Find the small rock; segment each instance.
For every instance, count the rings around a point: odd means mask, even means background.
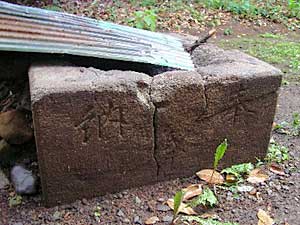
[[[245,185],[240,185],[242,186],[238,186],[237,189],[239,192],[250,192],[253,188],[253,186]]]
[[[153,217],[148,218],[145,222],[146,225],[154,224],[158,222],[159,220],[160,219],[156,216],[151,216]]]
[[[142,225],[142,221],[139,216],[134,216],[133,221],[134,224],[137,224]]]
[[[163,217],[162,220],[163,222],[167,222],[168,223],[172,222],[173,218],[172,216],[167,215]]]
[[[54,221],[58,221],[61,217],[61,215],[59,211],[55,211],[55,212],[52,217],[53,222]]]
[[[83,198],[81,201],[83,205],[88,205],[89,204],[87,200],[88,199]]]
[[[121,193],[117,193],[118,198],[121,199],[123,198],[123,194]]]
[[[267,189],[267,193],[270,197],[272,194],[273,193],[271,189]]]
[[[275,189],[278,191],[282,190],[281,189],[281,186],[279,185],[274,185]]]
[[[253,188],[249,193],[249,194],[254,195],[257,193],[257,189],[255,188]]]
[[[17,223],[13,223],[13,225],[23,225],[23,223],[21,222],[15,222]]]
[[[140,204],[143,202],[141,200],[137,195],[134,200],[135,204],[141,205]]]
[[[17,194],[21,194],[19,195],[26,194],[34,194],[36,191],[36,178],[32,173],[32,172],[26,169],[23,166],[17,165],[13,167],[11,171],[11,180]]]
[[[163,198],[158,198],[157,201],[160,202],[164,202],[166,200]]]
[[[120,208],[117,212],[117,216],[121,217],[125,217],[125,214],[124,213]]]
[[[7,178],[4,173],[3,173],[1,169],[0,170],[0,190],[6,187],[9,183],[8,179]]]
[[[125,218],[121,220],[125,223],[130,223],[130,220],[127,218]]]
[[[16,110],[11,110],[6,112],[2,112],[0,115],[0,136],[8,142],[8,143],[13,144],[22,144],[30,140],[33,136],[33,131],[31,127],[29,122],[27,120],[25,114],[20,111]]]
[[[158,204],[157,207],[157,211],[161,211],[166,212],[170,210],[170,208],[166,205]]]
[[[282,188],[284,190],[289,191],[289,187],[285,185],[283,185]]]

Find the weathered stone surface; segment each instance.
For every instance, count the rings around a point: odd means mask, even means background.
[[[33,66],[29,71],[32,105],[40,172],[43,192],[46,203],[50,205],[74,200],[78,198],[94,196],[156,181],[157,167],[154,155],[154,136],[153,122],[154,106],[150,101],[149,95],[151,79],[148,75],[134,72],[110,71],[106,72],[90,68],[86,68],[63,66]]]
[[[265,63],[237,51],[225,51],[211,45],[202,45],[194,51],[193,58],[197,69],[193,72],[177,71],[166,72],[153,77],[140,73],[128,71],[102,71],[84,67],[37,65],[30,68],[31,96],[41,178],[44,198],[49,206],[60,202],[68,202],[79,198],[117,191],[121,189],[194,174],[198,170],[211,167],[215,148],[226,137],[230,143],[221,166],[251,161],[264,156],[266,152],[277,101],[277,91],[281,81],[280,71]]]
[[[215,148],[225,138],[229,139],[230,146],[221,163],[223,166],[243,162],[254,161],[256,157],[264,157],[268,145],[272,123],[275,112],[277,97],[277,91],[281,81],[280,71],[269,65],[237,51],[225,51],[211,45],[204,45],[195,50],[193,57],[197,68],[197,72],[168,72],[155,76],[151,89],[151,97],[156,107],[155,122],[156,126],[155,137],[156,145],[155,154],[158,164],[158,179],[161,180],[190,175],[201,168],[208,168],[212,166]]]
[[[26,142],[30,140],[33,136],[33,131],[28,120],[26,118],[25,114],[20,111],[16,110],[11,110],[9,111],[0,113],[0,136],[8,142],[8,143],[13,144],[21,144]]]

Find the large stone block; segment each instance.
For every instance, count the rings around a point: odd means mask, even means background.
[[[156,157],[158,165],[158,180],[163,180],[178,177],[191,175],[200,168],[212,168],[215,149],[226,137],[229,141],[229,148],[224,158],[221,162],[221,167],[242,162],[255,161],[256,157],[261,159],[265,156],[269,141],[271,128],[276,107],[277,97],[277,91],[281,81],[280,71],[265,63],[238,51],[225,51],[212,45],[205,45],[196,49],[193,54],[194,62],[198,72],[188,72],[176,71],[168,72],[155,76],[151,88],[151,98],[156,108],[155,120],[156,128],[155,132],[156,142]]]
[[[144,74],[133,72],[110,71],[106,72],[90,68],[85,68],[65,66],[45,66],[33,66],[29,71],[30,78],[32,105],[39,164],[44,199],[48,205],[71,201],[79,197],[89,197],[151,182],[156,177],[157,167],[154,157],[154,138],[153,119],[154,107],[150,100],[149,96],[151,77]]]
[[[237,51],[225,51],[211,45],[204,45],[194,50],[193,57],[196,68],[195,72],[177,71],[165,72],[152,77],[142,73],[127,71],[104,71],[82,67],[51,65],[33,65],[29,72],[35,133],[44,199],[48,205],[72,201],[78,198],[87,197],[178,177],[190,176],[200,169],[212,166],[214,152],[218,144],[226,138],[229,142],[229,147],[221,166],[250,161],[264,157],[267,149],[277,100],[277,91],[281,81],[280,71],[265,63]]]

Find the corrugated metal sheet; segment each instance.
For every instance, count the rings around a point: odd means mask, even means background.
[[[137,62],[147,63],[189,70],[194,70],[194,66],[189,54],[184,51],[181,41],[174,37],[167,35],[133,28],[73,15],[64,13],[16,5],[0,1],[0,50],[5,51],[37,52],[42,53],[56,53],[76,55]]]

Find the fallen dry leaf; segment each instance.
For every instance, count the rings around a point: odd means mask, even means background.
[[[194,184],[192,185],[191,185],[186,188],[182,189],[182,190],[185,194],[184,193],[183,201],[190,199],[201,194],[202,192],[202,185],[200,184]]]
[[[145,224],[148,225],[154,224],[159,221],[159,218],[157,216],[153,216],[149,218],[145,221]]]
[[[220,184],[224,183],[224,179],[222,175],[218,172],[211,169],[205,169],[196,173],[197,176],[201,179],[207,182],[207,183],[216,184]]]
[[[280,175],[284,176],[285,174],[284,170],[279,166],[275,164],[271,164],[269,167],[269,170],[274,173]]]
[[[274,221],[264,210],[260,209],[259,210],[257,214],[258,220],[259,218],[258,225],[273,225],[274,223]]]
[[[253,183],[261,183],[267,180],[268,179],[268,175],[264,174],[261,170],[260,168],[257,168],[253,170],[249,173],[249,177],[247,179],[248,182]]]
[[[237,181],[237,177],[231,174],[226,174],[226,178],[225,179],[227,183],[236,183]]]
[[[190,207],[186,204],[185,203],[181,203],[179,207],[179,210],[178,211],[185,214],[190,215],[196,215],[197,213]],[[167,201],[167,205],[173,210],[174,210],[174,200],[172,199],[168,199]]]

